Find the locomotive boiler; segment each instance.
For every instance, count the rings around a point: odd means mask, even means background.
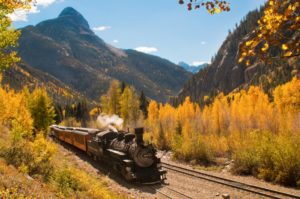
[[[156,149],[150,144],[146,144],[143,139],[143,135],[144,131],[143,128],[136,128],[133,133],[118,131],[112,128],[108,128],[103,130],[96,129],[67,127],[52,125],[50,128],[52,135],[59,140],[72,145],[85,152],[95,160],[110,165],[114,170],[122,175],[127,181],[145,183],[154,183],[163,182],[166,178],[166,171],[162,169],[159,158],[156,155]]]

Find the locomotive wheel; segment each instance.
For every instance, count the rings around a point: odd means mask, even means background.
[[[132,181],[133,180],[132,177],[131,172],[126,171],[125,167],[122,167],[121,172],[122,176],[124,177],[126,181]]]

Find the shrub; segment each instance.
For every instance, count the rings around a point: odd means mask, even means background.
[[[59,191],[66,196],[68,196],[75,191],[80,190],[80,185],[76,178],[73,175],[69,169],[64,169],[56,172],[55,173],[52,178],[52,179],[57,187],[58,187]]]
[[[75,195],[80,198],[82,197],[89,198],[94,198],[96,199],[101,198],[105,199],[120,198],[120,196],[111,192],[107,188],[107,184],[104,180],[97,178],[93,177],[84,171],[75,168],[71,166],[66,167],[68,168],[58,169],[53,176],[52,181],[53,183],[65,197],[72,197]]]
[[[45,139],[42,135],[38,135],[36,139],[32,142],[27,141],[23,140],[16,142],[11,146],[5,149],[4,156],[7,162],[15,166],[20,170],[31,175],[36,175],[40,176],[47,181],[53,172],[53,167],[51,159],[56,150],[55,145]]]
[[[300,152],[300,136],[296,134],[283,134],[275,135],[268,132],[254,131],[249,134],[242,142],[240,146],[235,149],[234,154],[234,158],[235,162],[234,171],[241,174],[252,174],[264,179],[268,181],[272,181],[283,184],[291,186],[296,186],[300,179],[300,160],[299,156]]]

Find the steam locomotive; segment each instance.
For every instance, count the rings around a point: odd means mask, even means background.
[[[150,144],[144,144],[143,138],[144,128],[136,128],[133,134],[131,133],[117,130],[112,128],[108,128],[103,130],[86,128],[64,127],[65,126],[52,125],[50,128],[50,132],[53,137],[63,142],[65,142],[83,151],[93,158],[94,160],[101,161],[111,166],[115,171],[119,173],[128,181],[133,182],[137,182],[145,184],[160,183],[166,179],[166,171],[162,169],[159,158],[156,157],[156,149]]]

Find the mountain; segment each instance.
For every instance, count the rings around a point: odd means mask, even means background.
[[[247,88],[251,85],[257,85],[263,88],[268,93],[270,93],[274,87],[290,80],[292,76],[299,75],[300,69],[300,58],[293,58],[286,61],[282,60],[275,60],[271,63],[266,64],[256,58],[253,64],[247,67],[242,63],[238,63],[239,55],[238,56],[239,46],[241,42],[246,40],[253,30],[258,27],[257,22],[262,15],[262,7],[261,9],[250,12],[235,29],[232,33],[230,30],[227,37],[218,51],[215,57],[213,57],[211,64],[198,72],[185,84],[177,97],[170,100],[175,105],[182,103],[187,96],[190,96],[191,100],[195,102],[203,102],[204,96],[209,96],[211,99],[219,93],[222,92],[226,94],[233,91]]]
[[[201,64],[196,66],[192,65],[190,65],[182,61],[178,63],[178,65],[185,69],[185,70],[190,72],[194,74],[198,72],[202,69],[209,65],[208,63]]]
[[[148,97],[160,101],[166,101],[171,96],[177,95],[184,82],[185,82],[191,77],[191,73],[187,72],[183,69],[167,60],[151,55],[146,54],[132,50],[125,50],[119,49],[107,44],[91,30],[87,21],[79,12],[69,6],[63,10],[57,18],[52,19],[41,22],[35,26],[28,26],[21,29],[22,34],[19,40],[18,53],[24,63],[30,67],[44,73],[53,78],[58,80],[66,86],[92,100],[98,100],[101,95],[106,92],[111,80],[116,79],[133,86],[138,90],[143,90]]]

